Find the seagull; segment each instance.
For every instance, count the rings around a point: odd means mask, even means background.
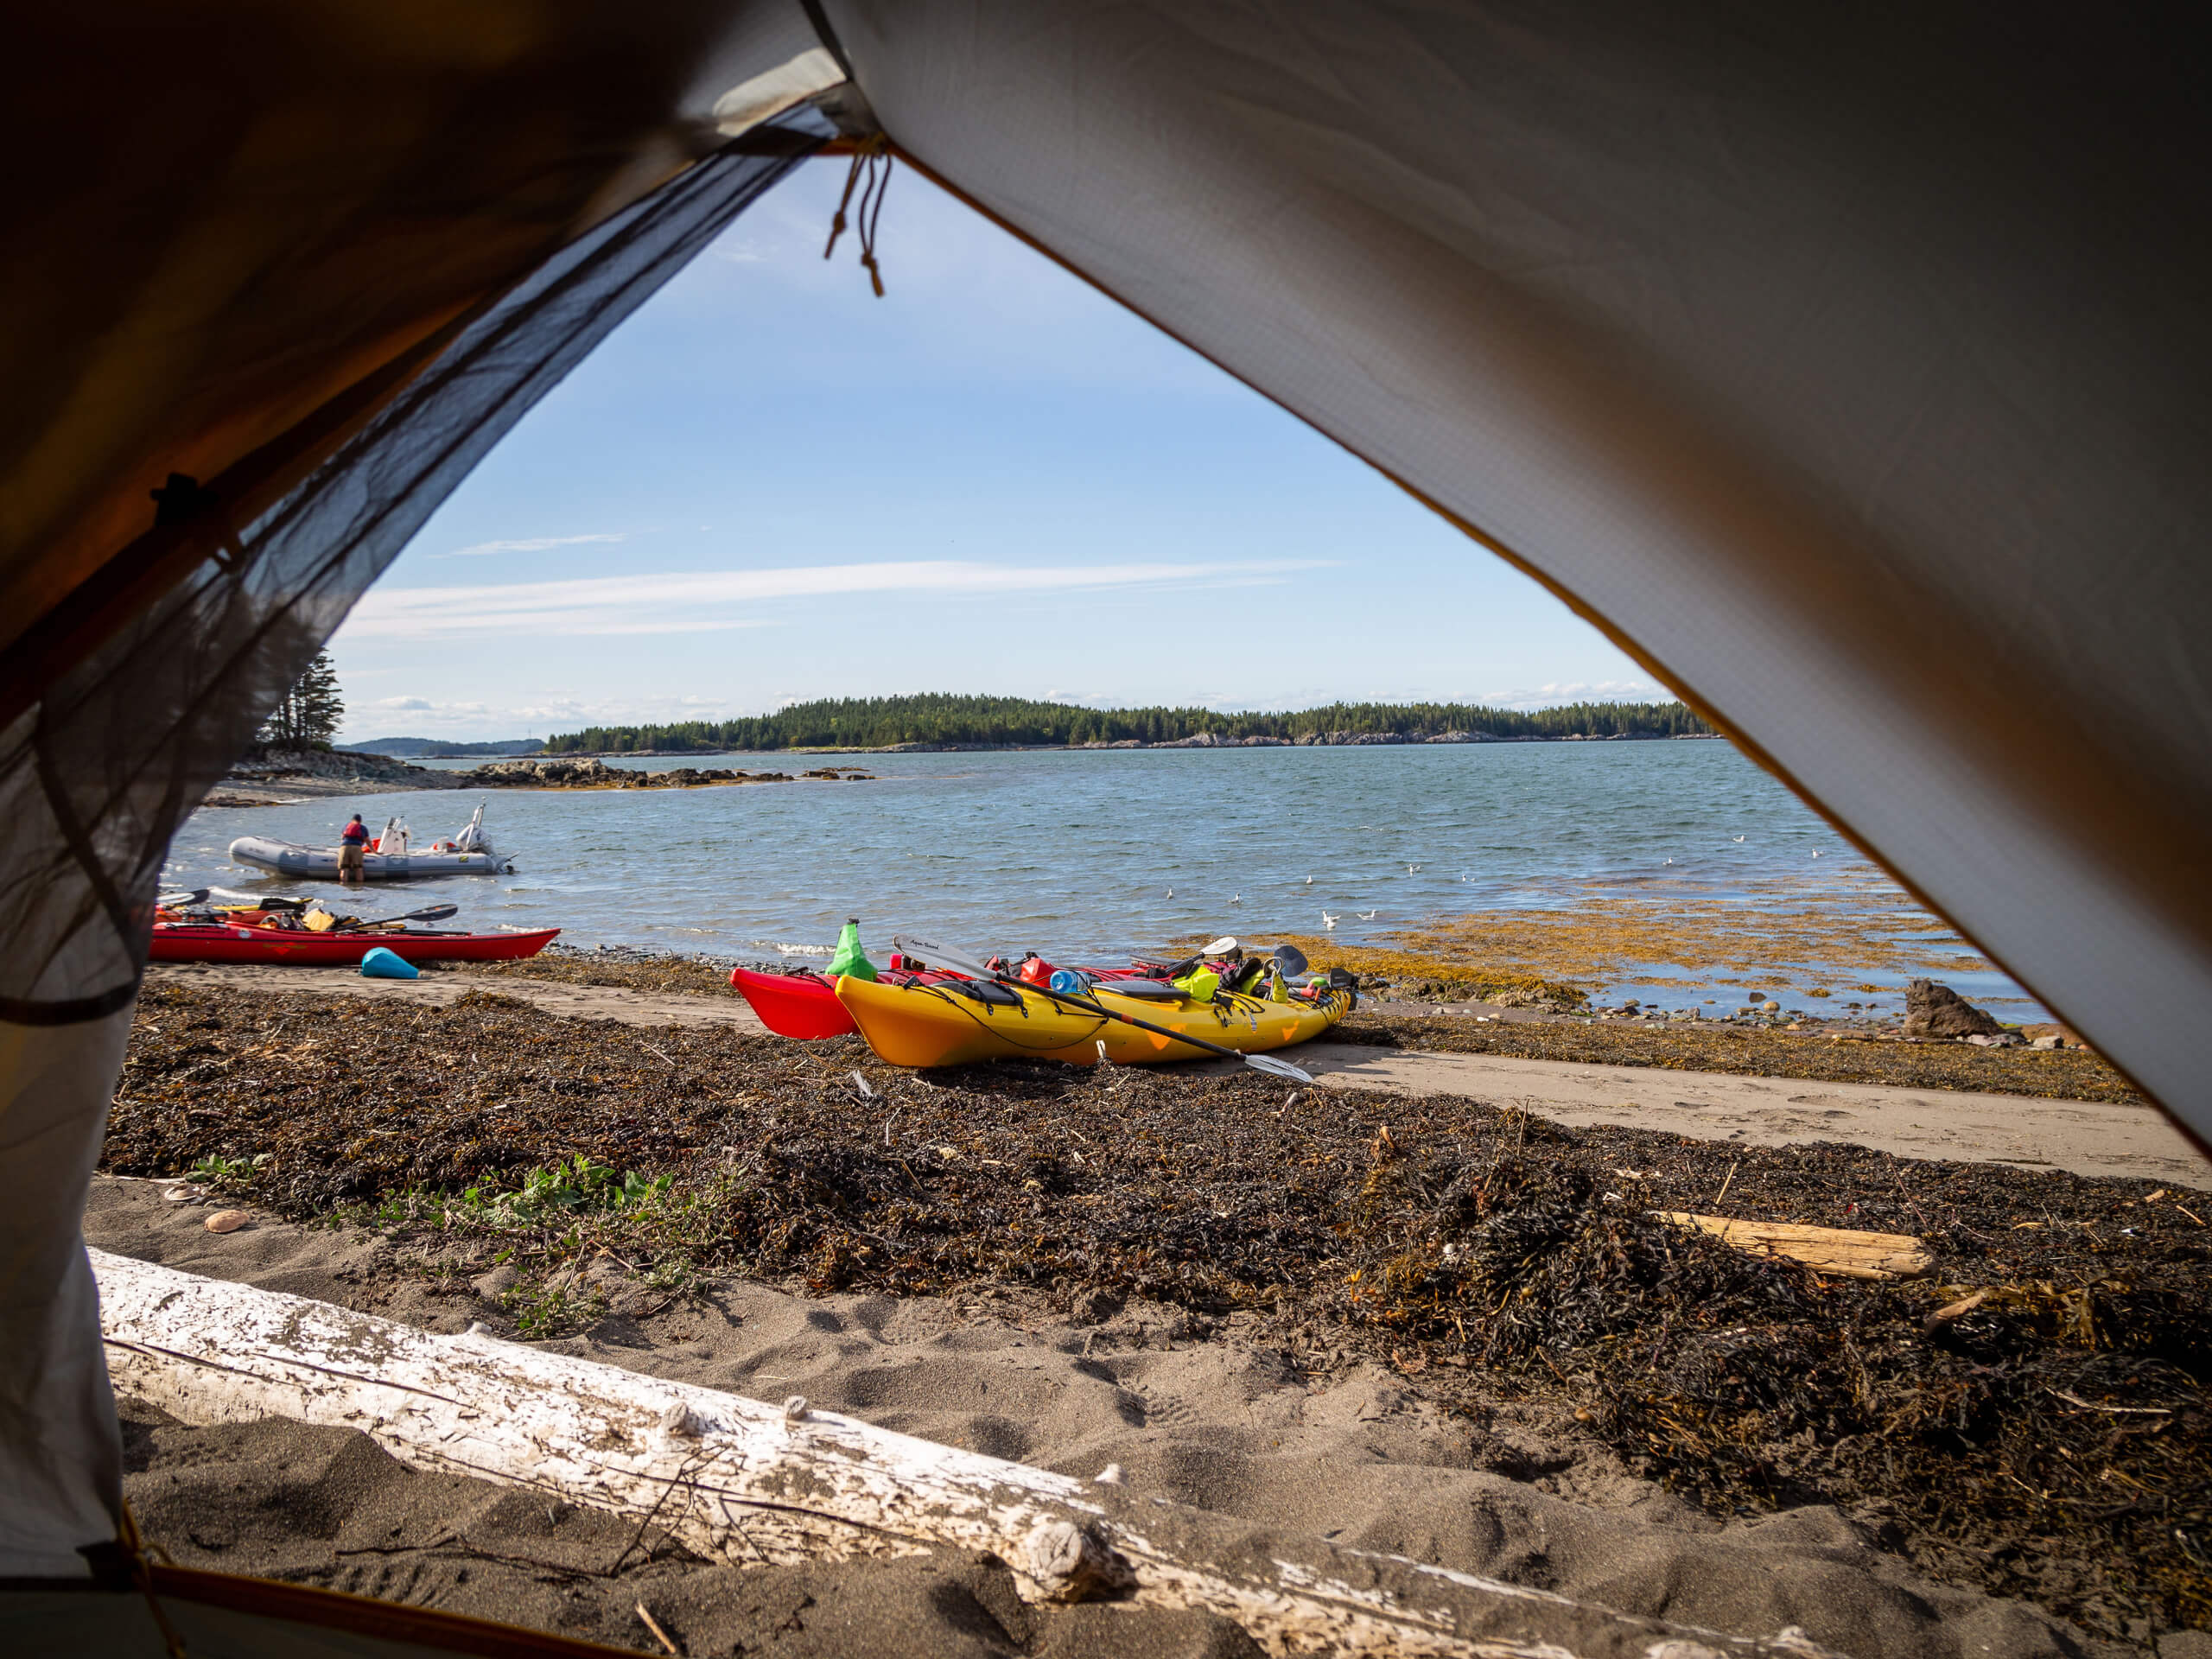
[[[1811,853],[1811,857],[1816,859],[1822,855],[1819,850],[1815,850]]]
[[[1312,885],[1314,879],[1310,874],[1305,879],[1305,885]]]
[[[1745,842],[1746,838],[1745,836],[1739,835],[1732,837],[1732,840],[1736,842],[1740,843]]]
[[[1408,864],[1408,873],[1409,874],[1417,873],[1421,867],[1419,863]]]
[[[1379,913],[1379,909],[1363,912],[1358,912],[1359,918],[1363,920],[1373,920]]]
[[[1166,894],[1166,898],[1171,899],[1174,897],[1173,888],[1168,887]]]
[[[1338,918],[1338,915],[1328,912],[1325,910],[1322,913],[1325,929],[1332,931]]]
[[[1231,905],[1241,905],[1241,892],[1232,897],[1232,899],[1228,902]]]
[[[1663,864],[1670,866],[1675,861],[1669,858],[1663,861]]]

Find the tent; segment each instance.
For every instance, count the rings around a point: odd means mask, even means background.
[[[78,1224],[144,955],[149,907],[168,838],[359,595],[496,439],[608,330],[802,158],[826,148],[885,148],[1337,441],[1568,600],[2070,1020],[2195,1134],[2212,1135],[2212,1096],[2193,1049],[2212,991],[2212,238],[2197,169],[2208,116],[2165,21],[2038,5],[1855,9],[1236,0],[1109,6],[1071,0],[524,0],[464,9],[345,0],[122,0],[104,7],[18,8],[8,238],[0,489],[0,1576],[79,1580],[117,1526],[119,1459]]]

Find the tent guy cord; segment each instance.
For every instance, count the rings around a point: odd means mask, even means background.
[[[848,226],[848,209],[851,207],[856,185],[860,190],[860,205],[853,218],[860,237],[861,264],[868,270],[876,298],[886,296],[875,252],[878,226],[895,157],[882,134],[857,141],[850,151],[852,160],[842,196],[834,216],[823,257],[828,261]]]
[[[120,1501],[116,1541],[126,1565],[132,1584],[143,1595],[163,1641],[168,1659],[186,1659],[187,1646],[168,1618],[152,1581],[154,1560],[156,1554],[164,1564],[172,1565],[166,1550],[147,1542],[126,1498]]]

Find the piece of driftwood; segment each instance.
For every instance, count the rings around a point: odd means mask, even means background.
[[[437,1336],[342,1308],[92,1251],[116,1389],[196,1424],[278,1417],[359,1428],[410,1465],[525,1487],[646,1520],[709,1558],[739,1565],[962,1548],[1000,1556],[1033,1599],[1118,1599],[1226,1614],[1274,1654],[1453,1656],[1459,1659],[1740,1659],[1770,1654],[1806,1659],[1820,1651],[1793,1630],[1764,1640],[1674,1627],[1530,1590],[1270,1529],[1099,1484],[936,1445],[808,1407],[799,1397],[776,1406],[479,1336]]]
[[[1791,1224],[1751,1221],[1683,1212],[1654,1212],[1663,1221],[1706,1231],[1748,1253],[1790,1258],[1822,1273],[1859,1278],[1880,1280],[1922,1277],[1932,1269],[1933,1257],[1918,1237]]]

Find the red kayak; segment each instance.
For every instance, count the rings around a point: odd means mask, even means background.
[[[857,1027],[851,1014],[835,996],[835,980],[818,973],[803,970],[786,974],[763,973],[741,968],[732,969],[731,982],[772,1033],[798,1040],[814,1040],[856,1033]],[[879,969],[883,982],[897,985],[934,982],[957,975]]]
[[[771,1032],[798,1040],[815,1040],[858,1033],[855,1020],[835,995],[835,979],[811,970],[766,974],[738,967],[729,978]],[[952,971],[879,969],[879,982],[897,986],[924,985],[968,977]],[[1084,970],[1101,979],[1149,976],[1160,971],[1159,964],[1141,963],[1123,969]]]
[[[383,946],[412,964],[437,960],[494,961],[525,958],[536,955],[559,934],[560,929],[491,933],[444,932],[400,928],[338,929],[320,932],[296,927],[275,927],[236,922],[156,922],[149,955],[156,962],[258,963],[305,966],[358,965],[369,950]]]

